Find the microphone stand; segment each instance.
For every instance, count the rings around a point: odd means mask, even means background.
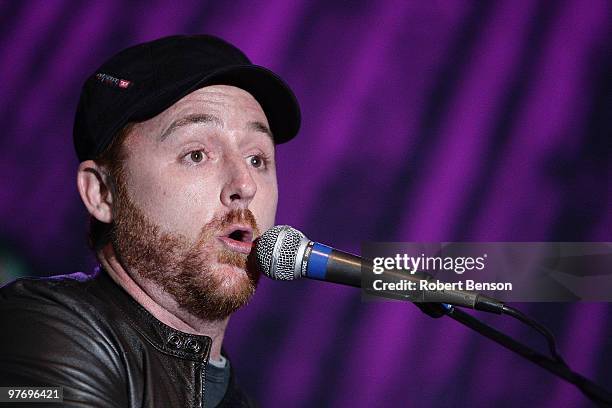
[[[612,407],[612,394],[608,391],[581,375],[575,372],[566,364],[558,353],[554,344],[554,338],[548,329],[519,311],[491,298],[482,297],[495,303],[493,308],[481,308],[476,301],[473,309],[499,314],[506,314],[513,317],[535,329],[545,336],[549,344],[553,358],[540,353],[488,325],[453,305],[447,303],[415,301],[414,297],[403,294],[399,295],[385,292],[389,298],[411,302],[418,307],[426,314],[435,318],[447,316],[527,359],[579,388],[583,394],[601,407]],[[357,272],[352,268],[351,282],[344,282],[356,287],[362,287],[362,282],[357,282]],[[406,276],[398,273],[388,273],[387,278],[397,280]],[[488,306],[490,301],[483,305]],[[342,276],[348,276],[345,272]]]
[[[451,305],[438,303],[439,304],[421,304],[421,305],[414,303],[418,306],[427,314],[433,317],[447,316],[490,339],[561,378],[574,385],[581,390],[583,394],[598,405],[604,407],[612,407],[612,394],[603,388],[581,375],[573,371],[562,361],[553,359],[536,351],[488,325],[469,314]]]

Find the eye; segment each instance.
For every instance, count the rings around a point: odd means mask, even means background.
[[[192,162],[197,163],[201,162],[204,158],[204,154],[203,151],[199,150],[197,150],[189,153],[189,158],[190,158]]]
[[[255,168],[259,168],[263,167],[266,163],[266,159],[263,157],[259,155],[252,155],[247,158],[248,162],[251,166]]]

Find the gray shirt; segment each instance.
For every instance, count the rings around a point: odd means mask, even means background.
[[[224,396],[229,384],[230,372],[230,362],[224,357],[222,355],[220,361],[209,360],[209,363],[206,368],[205,381],[204,408],[212,408],[216,406],[220,403]]]

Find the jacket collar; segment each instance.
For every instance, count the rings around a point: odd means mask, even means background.
[[[96,281],[110,302],[114,303],[123,313],[134,329],[138,331],[151,345],[165,353],[181,358],[201,362],[207,362],[210,354],[212,339],[207,336],[190,334],[175,329],[163,323],[156,318],[140,304],[122,287],[116,283],[102,267],[97,266],[91,279]]]

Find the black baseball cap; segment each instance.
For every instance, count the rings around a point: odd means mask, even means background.
[[[287,142],[297,135],[300,125],[300,109],[295,95],[282,79],[267,68],[252,64],[242,51],[222,39],[208,35],[179,35],[162,38],[125,49],[112,57],[87,79],[83,87],[77,109],[73,133],[74,143],[79,161],[97,158],[110,144],[113,138],[127,123],[144,121],[157,115],[190,93],[205,86],[221,84],[239,87],[250,93],[260,104],[269,122],[275,144]]]

